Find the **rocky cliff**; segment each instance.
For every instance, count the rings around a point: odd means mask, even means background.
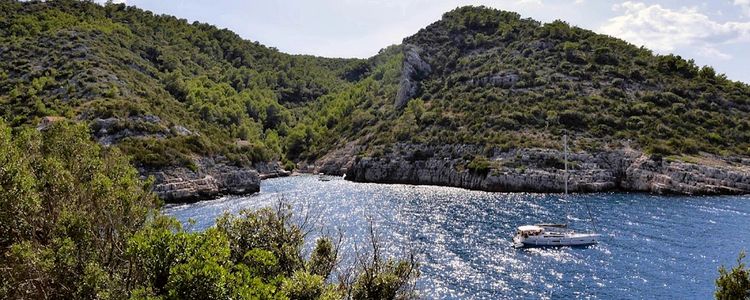
[[[398,144],[390,152],[378,157],[359,157],[341,154],[325,158],[317,163],[318,169],[333,174],[338,170],[346,175],[346,179],[361,182],[396,183],[438,185],[499,192],[560,192],[564,190],[565,180],[563,153],[557,150],[543,149],[522,149],[506,151],[482,149],[471,145],[433,146]],[[746,159],[724,159],[713,157],[691,158],[692,162],[682,161],[676,158],[664,158],[652,157],[633,149],[626,148],[595,153],[569,153],[569,191],[575,192],[630,191],[675,194],[702,195],[707,194],[735,194],[750,193],[750,161]],[[483,168],[472,168],[471,161],[486,157]]]
[[[191,158],[195,165],[188,167],[183,165],[139,168],[142,177],[154,176],[154,192],[166,202],[188,202],[215,198],[224,195],[237,195],[253,193],[260,191],[260,180],[273,177],[286,176],[290,174],[281,167],[278,162],[265,162],[241,167],[228,161],[225,157],[205,157],[195,156]],[[126,139],[150,138],[157,140],[163,140],[169,137],[180,136],[201,136],[199,132],[190,130],[180,125],[169,126],[160,117],[153,115],[141,115],[124,118],[117,118],[113,117],[104,119],[98,118],[91,122],[94,138],[101,144],[105,146],[114,145]]]
[[[399,88],[397,92],[395,103],[396,108],[402,108],[406,106],[409,100],[419,93],[419,80],[430,74],[432,70],[429,64],[422,59],[420,55],[422,51],[420,48],[414,45],[406,44],[403,51],[404,56],[401,73],[402,75],[399,84]]]
[[[166,202],[188,202],[214,198],[224,195],[239,195],[259,192],[261,179],[283,176],[289,176],[289,172],[283,170],[278,163],[263,163],[257,164],[251,168],[240,167],[227,164],[220,158],[201,158],[197,160],[196,168],[190,169],[183,167],[169,167],[158,169],[140,169],[144,177],[153,176],[155,180],[153,191]]]

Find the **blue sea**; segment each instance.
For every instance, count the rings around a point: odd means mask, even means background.
[[[719,265],[734,265],[741,249],[750,249],[750,196],[724,196],[708,197],[662,196],[633,193],[570,194],[493,193],[446,187],[355,183],[339,179],[320,182],[316,176],[296,176],[262,181],[260,193],[242,197],[235,196],[189,204],[166,206],[164,212],[181,220],[192,230],[202,230],[212,225],[221,214],[276,205],[281,201],[292,206],[298,222],[305,223],[312,233],[308,238],[308,249],[317,236],[344,233],[342,269],[351,263],[355,245],[361,248],[367,240],[368,223],[372,221],[388,255],[399,256],[411,252],[418,254],[421,274],[417,286],[421,297],[430,299],[712,299]],[[512,236],[517,225],[565,222],[579,231],[595,231],[602,234],[599,245],[584,248],[516,249],[512,247]]]

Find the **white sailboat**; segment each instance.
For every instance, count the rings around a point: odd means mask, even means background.
[[[573,246],[587,246],[596,244],[597,240],[600,235],[595,233],[580,233],[568,228],[562,224],[539,224],[535,225],[526,225],[518,227],[517,232],[513,239],[514,246],[518,248],[537,247],[550,247]],[[547,225],[556,225],[551,227]]]
[[[592,232],[586,233],[580,233],[567,227],[567,224],[536,224],[532,225],[527,225],[519,226],[513,239],[514,246],[518,248],[531,247],[549,247],[572,246],[586,246],[596,244],[597,240],[600,235]],[[565,192],[566,198],[568,193],[568,183],[569,177],[567,163],[567,154],[568,150],[567,141],[567,135],[564,135],[564,142],[565,185]]]

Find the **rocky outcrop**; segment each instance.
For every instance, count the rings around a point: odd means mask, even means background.
[[[360,151],[364,150],[363,146],[358,145],[357,141],[353,141],[348,143],[343,147],[337,149],[327,154],[317,161],[312,172],[317,173],[323,173],[329,175],[333,175],[340,176],[345,174],[348,169],[352,168],[355,162],[356,154]]]
[[[253,165],[254,170],[258,172],[261,180],[273,178],[290,176],[292,173],[283,169],[283,168],[277,160],[272,162],[267,162],[257,163]]]
[[[399,86],[399,90],[397,92],[395,103],[396,108],[401,108],[405,107],[409,100],[415,96],[419,90],[419,81],[428,75],[432,72],[431,66],[420,57],[421,49],[415,45],[407,44],[404,47],[404,58]]]
[[[251,168],[240,167],[227,164],[221,159],[205,158],[199,158],[195,169],[191,169],[184,167],[169,167],[158,169],[140,169],[144,177],[153,176],[155,180],[153,191],[166,202],[188,202],[215,198],[224,195],[238,195],[259,192],[261,179],[282,176],[288,176],[290,173],[281,169],[278,163],[265,163],[257,164]]]
[[[664,160],[655,161],[645,156],[640,156],[625,170],[627,180],[623,182],[622,187],[629,190],[647,191],[658,193],[697,194],[739,194],[750,193],[750,165],[736,166],[729,165],[722,161],[708,165],[675,161],[669,162]]]
[[[260,180],[270,178],[291,175],[276,162],[257,163],[252,166],[241,167],[230,163],[223,157],[202,157],[193,159],[195,164],[191,167],[181,166],[171,166],[156,168],[140,168],[139,170],[143,177],[153,176],[155,180],[153,190],[158,196],[166,202],[189,202],[215,198],[224,195],[238,195],[258,192],[260,188]],[[200,133],[180,125],[174,125],[167,127],[157,115],[137,115],[124,118],[97,118],[92,121],[94,136],[101,145],[108,146],[113,145],[127,138],[149,138],[162,139],[174,136],[199,136]]]
[[[200,136],[199,131],[192,131],[181,125],[173,125],[169,127],[166,122],[156,115],[136,115],[134,116],[124,117],[96,118],[91,121],[91,126],[94,138],[101,144],[105,146],[116,144],[127,138],[146,138],[163,139],[178,136]],[[81,116],[82,120],[88,116]]]
[[[515,85],[520,80],[520,76],[518,74],[511,72],[504,72],[476,79],[469,79],[467,83],[471,85],[482,86],[492,86],[504,88],[509,88]]]
[[[139,137],[137,138],[148,137],[159,139],[163,139],[169,136],[173,135],[170,130],[162,125],[162,121],[158,116],[152,115],[141,115],[125,118],[116,118],[112,117],[104,119],[100,118],[93,119],[91,126],[94,136],[100,144],[107,146],[115,144],[126,138]]]
[[[355,157],[346,169],[346,180],[365,182],[420,184],[450,186],[489,191],[506,192],[562,192],[565,188],[565,178],[563,152],[547,149],[521,149],[506,151],[489,151],[470,145],[434,146],[398,144],[391,152],[379,157]],[[569,153],[569,176],[568,187],[571,192],[633,191],[666,194],[735,194],[750,193],[750,164],[732,163],[718,157],[698,163],[675,161],[650,157],[637,150],[626,148],[596,153]],[[483,170],[469,169],[469,162],[479,156],[487,156],[488,168]],[[320,161],[317,165],[330,167],[334,160]],[[340,158],[336,161],[347,161]]]

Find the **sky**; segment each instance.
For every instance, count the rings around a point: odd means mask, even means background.
[[[672,53],[694,59],[698,65],[711,65],[720,73],[724,73],[731,79],[750,83],[750,0],[722,0],[700,1],[691,0],[631,1],[587,0],[315,0],[238,1],[220,0],[118,0],[125,3],[160,14],[169,14],[192,21],[199,21],[234,31],[242,37],[293,54],[307,54],[331,57],[370,57],[389,45],[401,43],[402,39],[415,33],[420,29],[440,19],[443,13],[463,5],[481,5],[520,13],[524,18],[528,17],[544,22],[563,20],[570,24],[620,38],[639,46],[644,46],[660,54]]]

